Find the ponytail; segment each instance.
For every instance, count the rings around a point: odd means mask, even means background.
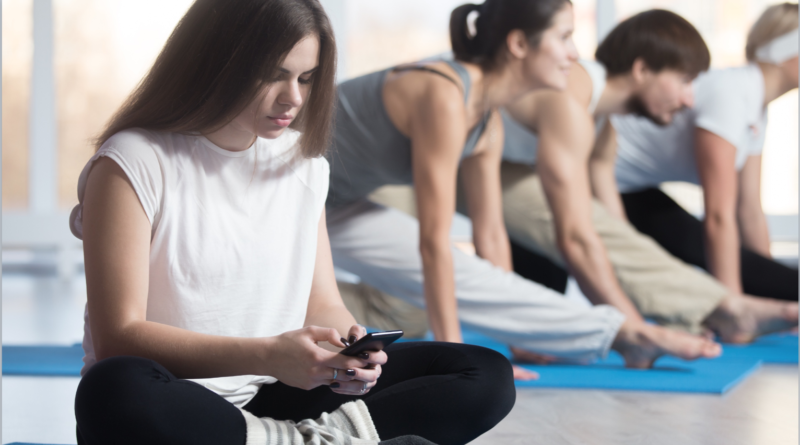
[[[480,55],[478,47],[477,28],[477,23],[475,27],[476,31],[474,35],[471,35],[468,24],[469,16],[472,12],[480,11],[480,6],[475,4],[465,4],[458,7],[452,11],[450,21],[450,38],[455,59],[459,60],[470,61]]]
[[[532,46],[538,46],[542,33],[551,26],[555,15],[567,4],[571,4],[571,0],[486,0],[482,5],[466,4],[458,7],[451,13],[450,26],[451,45],[456,60],[479,64],[484,71],[491,71],[499,65],[505,55],[507,37],[510,32],[517,29],[524,32]],[[470,36],[468,24],[469,15],[476,10],[479,14],[475,24],[475,34]]]

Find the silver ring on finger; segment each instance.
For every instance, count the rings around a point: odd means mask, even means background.
[[[360,392],[362,394],[366,393],[367,389],[367,387],[368,383],[364,381],[363,386]]]
[[[338,374],[338,369],[334,368],[333,369],[333,378],[332,380],[336,381]]]

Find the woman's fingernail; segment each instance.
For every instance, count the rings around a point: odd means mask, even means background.
[[[351,335],[348,340],[349,340],[350,343],[352,343],[356,341],[356,337],[355,335]]]
[[[342,337],[341,339],[340,337],[340,341],[344,344],[349,347],[351,342],[348,342],[347,340]]]
[[[365,360],[369,359],[370,356],[368,352],[364,352],[359,354],[359,357]]]
[[[331,389],[332,388],[338,388],[340,387],[340,383],[338,382],[334,382],[329,385]]]
[[[349,376],[354,376],[356,375],[356,371],[353,369],[347,369],[345,372],[346,375]]]

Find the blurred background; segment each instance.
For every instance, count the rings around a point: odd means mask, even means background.
[[[42,268],[55,267],[63,275],[73,275],[81,260],[80,245],[68,232],[67,214],[77,201],[77,177],[94,150],[91,142],[152,63],[175,24],[192,1],[188,0],[6,0],[2,1],[2,168],[3,262],[7,269],[51,255],[55,265],[40,264]],[[463,0],[322,0],[334,23],[340,46],[339,81],[391,65],[411,61],[449,50],[448,25],[450,11]],[[575,40],[581,56],[591,59],[598,40],[620,20],[645,9],[665,7],[685,17],[699,29],[711,49],[713,66],[720,67],[743,64],[747,30],[771,0],[573,0],[576,16]],[[763,205],[778,233],[791,232],[796,240],[798,204],[798,99],[796,90],[772,103],[763,164]],[[702,199],[696,187],[685,184],[669,184],[664,188],[695,214],[702,213]],[[781,234],[778,247],[796,253],[796,244],[788,245]]]

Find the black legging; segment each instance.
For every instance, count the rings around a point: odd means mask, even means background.
[[[526,279],[536,282],[545,286],[562,294],[566,292],[569,275],[566,270],[553,262],[548,258],[536,252],[530,250],[510,239],[510,242],[514,272]]]
[[[690,214],[661,190],[653,188],[621,195],[629,221],[639,231],[653,238],[670,253],[683,261],[708,270],[705,253],[704,230],[702,222]],[[798,270],[788,267],[742,247],[741,254],[741,271],[743,291],[748,294],[794,301],[798,299]]]
[[[381,440],[406,435],[417,435],[439,444],[462,444],[470,441],[492,428],[509,413],[515,402],[516,393],[510,364],[506,358],[493,350],[469,345],[434,342],[411,342],[390,345],[386,350],[389,359],[376,386],[365,396],[338,395],[325,386],[308,391],[278,383],[263,385],[258,393],[244,408],[256,416],[284,420],[316,419],[324,412],[331,412],[348,401],[361,398],[367,406]],[[196,383],[177,378],[155,361],[136,357],[116,357],[97,362],[82,379],[77,390],[75,405],[79,445],[114,444],[194,444],[246,444],[246,421],[237,408],[215,393]]]

